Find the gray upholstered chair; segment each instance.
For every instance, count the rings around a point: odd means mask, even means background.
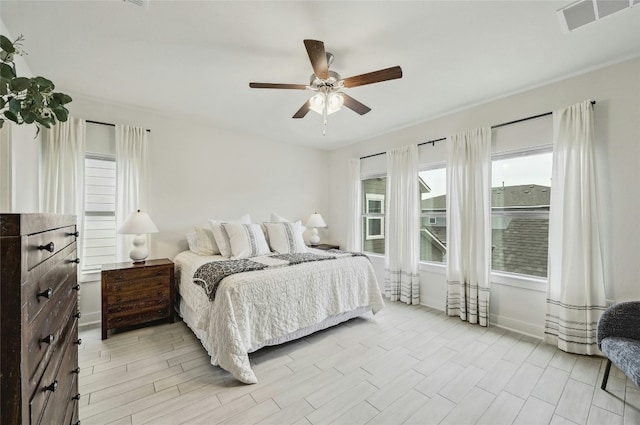
[[[601,387],[604,391],[606,386],[612,362],[640,388],[640,301],[618,303],[610,307],[602,315],[597,326],[597,343],[599,348],[608,359]]]

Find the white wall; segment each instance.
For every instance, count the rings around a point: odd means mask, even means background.
[[[640,207],[640,127],[639,123],[640,111],[640,59],[634,59],[593,71],[439,117],[331,152],[329,177],[332,188],[328,221],[332,224],[331,235],[335,242],[342,244],[346,243],[348,212],[344,210],[348,203],[347,184],[347,159],[385,151],[391,148],[440,138],[461,131],[483,126],[494,125],[562,108],[587,99],[595,100],[596,150],[608,267],[607,298],[618,302],[640,298],[640,260],[640,220],[636,219]],[[513,286],[510,280],[493,277],[491,293],[491,319],[493,323],[541,337],[544,326],[546,287],[544,283],[527,283],[525,287]],[[445,281],[444,268],[423,265],[421,272],[421,302],[440,309],[444,308]],[[434,145],[421,148],[422,162],[442,162],[446,151],[445,141]],[[373,262],[382,280],[383,274],[382,259],[374,257]],[[500,150],[508,150],[510,146],[501,146]]]
[[[95,121],[136,125],[150,129],[149,142],[150,166],[150,185],[149,214],[161,232],[151,236],[150,258],[172,258],[186,247],[185,233],[192,231],[194,226],[206,226],[209,218],[230,219],[249,212],[254,223],[269,220],[272,211],[293,220],[306,220],[313,211],[328,214],[328,152],[315,149],[256,139],[226,131],[204,122],[196,123],[146,110],[96,100],[70,93],[74,100],[69,106],[71,115]],[[98,321],[100,317],[100,286],[98,280],[82,284],[81,305],[83,323]],[[323,229],[325,241],[328,229]]]

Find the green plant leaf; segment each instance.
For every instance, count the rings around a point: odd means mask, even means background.
[[[4,116],[8,119],[16,123],[19,123],[17,115],[13,112],[9,110],[8,110],[4,112]]]
[[[68,110],[62,106],[59,107],[55,108],[54,107],[53,112],[58,120],[62,122],[66,122],[68,118]]]
[[[37,123],[47,128],[50,128],[50,122],[48,118],[44,118],[38,117],[36,115],[36,119]]]
[[[0,109],[1,109],[5,106],[6,102],[4,98],[0,97]]]
[[[41,90],[48,89],[52,89],[55,87],[52,81],[40,76],[38,76],[33,79],[35,83],[39,86]]]
[[[30,112],[23,114],[23,118],[25,123],[30,124],[34,123],[36,116],[34,113]]]
[[[69,96],[63,93],[55,92],[57,93],[53,93],[52,98],[53,98],[61,105],[63,105],[71,102],[72,98]]]
[[[31,83],[31,79],[23,77],[15,77],[17,78],[13,78],[10,82],[10,88],[14,91],[20,92],[30,87]]]
[[[11,98],[8,103],[9,103],[9,110],[15,114],[19,114],[20,113],[22,108],[21,106],[21,102],[15,98]]]
[[[6,37],[2,35],[0,35],[0,48],[8,53],[14,53],[15,49],[12,42]]]
[[[15,70],[9,65],[5,63],[0,63],[0,75],[2,78],[11,79],[16,77]]]
[[[0,118],[0,129],[2,128],[4,123],[4,119]]]

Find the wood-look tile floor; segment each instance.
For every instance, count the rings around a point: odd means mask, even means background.
[[[260,383],[253,385],[242,385],[227,372],[210,364],[205,351],[184,322],[142,328],[113,335],[101,342],[99,327],[81,329],[83,343],[80,347],[80,417],[83,424],[314,424],[554,424],[623,425],[640,424],[640,390],[613,366],[606,393],[599,388],[606,361],[601,358],[568,354],[534,339],[495,327],[485,328],[471,325],[432,309],[387,302],[387,306],[375,316],[368,315],[284,345],[265,348],[249,356]]]

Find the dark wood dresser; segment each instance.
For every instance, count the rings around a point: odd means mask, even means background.
[[[106,339],[108,335],[108,330],[124,328],[164,319],[173,322],[174,318],[173,310],[174,300],[174,263],[168,259],[155,259],[140,263],[127,262],[103,265],[101,278],[102,284],[102,339]]]
[[[78,424],[78,343],[78,298],[77,267],[78,263],[76,217],[71,215],[37,214],[0,214],[0,417],[3,425],[24,424]]]

